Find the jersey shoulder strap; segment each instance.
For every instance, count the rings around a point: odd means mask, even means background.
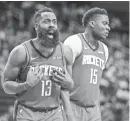
[[[21,44],[24,48],[26,53],[26,58],[25,62],[22,67],[21,72],[22,72],[26,69],[29,64],[30,60],[30,56],[28,47],[26,42],[25,42]]]

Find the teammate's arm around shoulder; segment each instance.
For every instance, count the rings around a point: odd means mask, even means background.
[[[25,60],[26,56],[26,54],[23,46],[22,45],[18,45],[20,46],[17,46],[12,50],[10,54],[6,65],[4,70],[2,74],[2,80],[1,78],[2,84],[2,86],[4,90],[7,94],[15,94],[20,92],[24,90],[25,90],[24,83],[20,83],[16,82],[16,80],[19,74],[20,70],[21,67]]]

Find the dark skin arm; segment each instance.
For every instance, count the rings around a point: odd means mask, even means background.
[[[19,74],[20,70],[21,67],[25,60],[26,56],[26,54],[24,48],[22,46],[18,46],[16,47],[12,50],[10,54],[6,65],[4,70],[2,74],[2,84],[4,91],[8,94],[15,94],[25,90],[25,83],[18,83],[15,81],[17,78]]]
[[[68,121],[76,121],[76,120],[74,116],[70,101],[70,98],[69,91],[63,90],[61,92],[61,96],[63,104],[64,109],[66,114],[67,120]],[[64,49],[64,53],[66,61],[66,70],[70,76],[71,77],[70,81],[72,84],[71,85],[73,89],[74,83],[72,79],[72,63],[73,65],[72,61],[73,63],[73,58],[71,57],[73,57],[71,49],[67,46],[65,46]]]
[[[52,79],[54,79],[53,81],[57,83],[62,87],[64,88],[62,89],[66,88],[64,89],[66,90],[61,90],[61,97],[63,104],[63,105],[65,112],[67,120],[68,121],[76,121],[74,115],[73,116],[73,112],[70,102],[70,98],[69,91],[67,91],[67,89],[69,90],[73,88],[74,84],[73,80],[72,79],[72,66],[73,58],[71,49],[67,46],[63,46],[64,48],[63,47],[64,51],[64,54],[66,62],[66,67],[64,67],[65,73],[66,74],[61,74],[63,73],[57,71],[56,70],[57,74],[53,74],[53,76],[56,77]]]
[[[53,81],[61,86],[63,89],[70,90],[73,88],[74,84],[74,83],[71,76],[72,74],[72,66],[73,62],[72,64],[73,60],[72,52],[71,49],[67,46],[65,45],[63,46],[65,59],[66,63],[66,67],[64,69],[65,73],[63,73],[57,70],[53,71],[55,73],[52,73],[52,77],[53,75],[52,80]]]
[[[15,47],[11,52],[9,56],[8,60],[2,75],[2,86],[4,90],[7,94],[16,94],[22,92],[22,91],[30,89],[34,87],[41,79],[43,75],[42,74],[42,70],[38,67],[35,71],[31,66],[29,71],[25,82],[21,83],[16,82],[16,80],[20,72],[20,70],[22,66],[26,59],[26,53],[24,47],[22,45],[18,45],[20,46]]]

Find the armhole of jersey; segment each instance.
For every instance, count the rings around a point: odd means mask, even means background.
[[[80,37],[81,45],[81,50],[79,54],[77,55],[75,59],[79,58],[81,55],[83,51],[83,47],[82,38],[81,34],[78,34],[79,39]]]
[[[105,57],[107,63],[108,57],[109,55],[107,46],[103,43],[101,42],[103,46],[105,53]]]
[[[22,44],[25,50],[26,54],[26,60],[22,67],[21,73],[22,72],[26,69],[29,64],[30,60],[30,56],[29,51],[26,44],[24,43]]]

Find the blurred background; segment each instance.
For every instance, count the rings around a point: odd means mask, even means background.
[[[86,1],[52,1],[43,1],[38,2],[34,1],[1,1],[0,4],[0,77],[8,58],[9,53],[14,47],[23,42],[36,36],[36,34],[33,27],[32,20],[35,11],[43,7],[47,6],[52,8],[56,14],[58,19],[58,24],[61,34],[61,41],[64,41],[68,36],[85,31],[81,24],[81,20],[84,13],[89,9],[96,6],[99,7],[104,8],[108,11],[110,22],[111,31],[108,38],[105,42],[109,49],[109,59],[103,74],[103,77],[101,81],[101,87],[100,85],[101,91],[101,107],[102,121],[129,121],[129,2],[127,1],[123,2],[123,1],[93,1],[84,2]],[[5,94],[0,85],[0,121],[12,121],[13,105],[15,98],[9,95]]]

